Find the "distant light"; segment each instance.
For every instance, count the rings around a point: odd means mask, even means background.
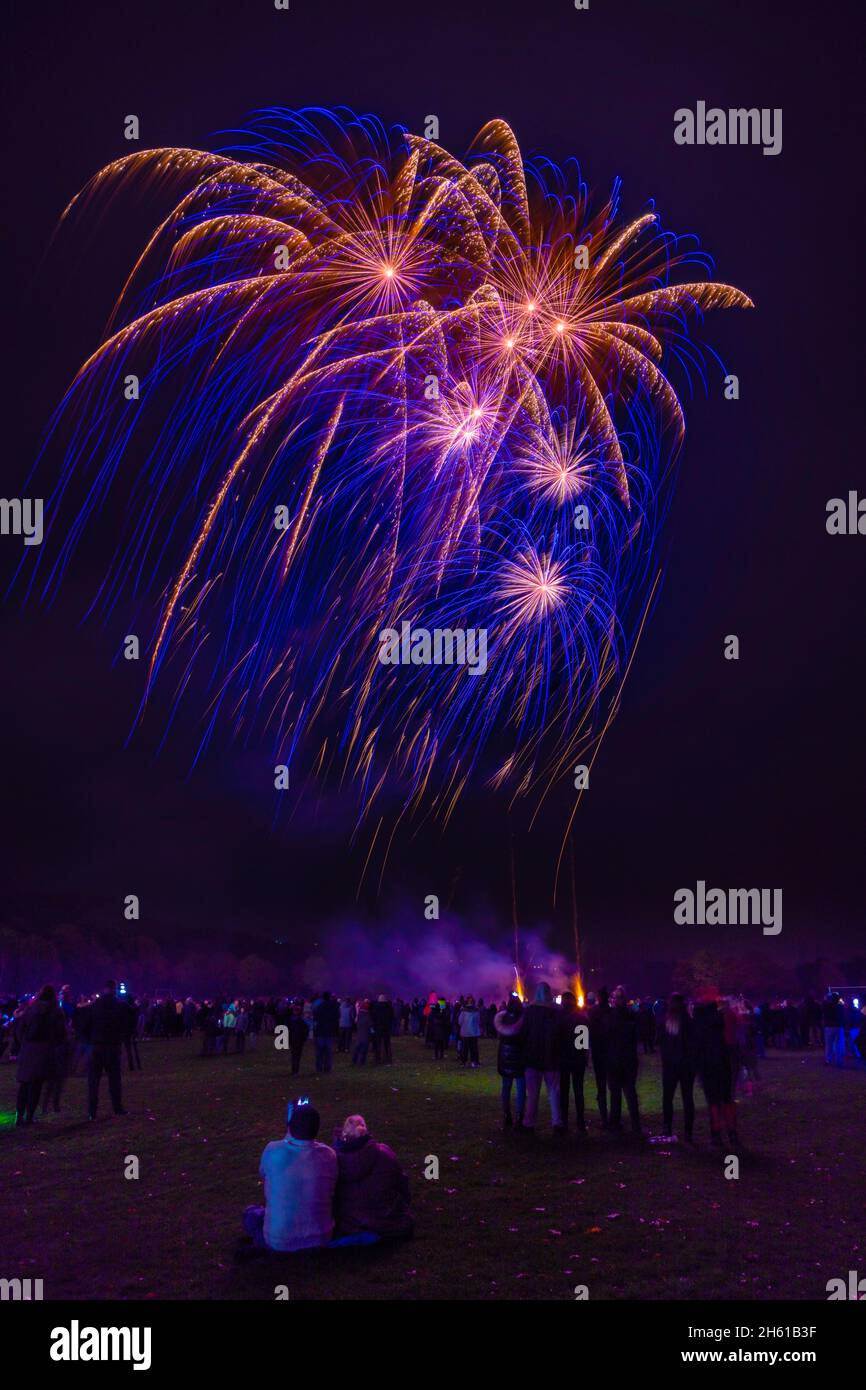
[[[855,997],[853,1000],[853,1005],[855,1009],[859,1008],[860,1004],[860,999]]]
[[[562,995],[560,994],[555,997],[555,1002],[557,1005],[561,1005],[562,1001]]]

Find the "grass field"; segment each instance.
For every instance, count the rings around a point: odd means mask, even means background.
[[[299,1087],[290,1082],[286,1056],[263,1037],[257,1050],[240,1057],[200,1059],[198,1041],[151,1042],[142,1046],[143,1073],[123,1076],[126,1117],[111,1117],[105,1093],[98,1122],[86,1122],[84,1078],[68,1081],[61,1114],[41,1118],[30,1129],[13,1129],[14,1067],[0,1066],[0,1189],[2,1193],[2,1277],[43,1278],[45,1298],[271,1299],[279,1283],[295,1298],[573,1299],[575,1285],[586,1284],[592,1299],[824,1298],[827,1279],[866,1268],[866,1072],[827,1070],[815,1053],[774,1053],[762,1065],[760,1090],[740,1105],[740,1179],[725,1179],[723,1156],[710,1150],[705,1111],[699,1106],[695,1148],[636,1145],[601,1132],[592,1106],[590,1134],[557,1141],[540,1126],[535,1141],[500,1132],[494,1043],[481,1043],[482,1069],[463,1072],[452,1056],[440,1064],[413,1038],[395,1040],[393,1067],[354,1069],[339,1055],[330,1076],[316,1076],[308,1046]],[[307,1091],[322,1112],[324,1141],[347,1113],[362,1112],[376,1136],[390,1142],[411,1176],[417,1237],[401,1247],[268,1256],[237,1264],[233,1258],[243,1206],[261,1199],[256,1169],[265,1142],[283,1136],[286,1100]],[[641,1061],[640,1100],[650,1133],[660,1130],[660,1082],[656,1057]],[[424,1180],[425,1156],[439,1157],[440,1180]],[[139,1180],[123,1177],[127,1154],[140,1160]]]

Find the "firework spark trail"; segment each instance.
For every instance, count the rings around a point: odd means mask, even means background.
[[[688,319],[709,309],[752,306],[742,291],[709,280],[709,259],[661,229],[655,211],[620,219],[618,182],[608,202],[594,209],[576,166],[524,161],[512,131],[499,119],[484,127],[464,162],[438,145],[348,110],[259,113],[223,154],[164,148],[129,155],[98,173],[63,216],[91,217],[130,180],[173,200],[126,278],[105,338],[81,369],[50,425],[49,440],[66,428],[65,454],[49,509],[58,543],[27,555],[29,589],[51,598],[86,527],[95,526],[109,489],[125,498],[129,520],[97,599],[109,612],[123,594],[162,596],[149,648],[148,692],[176,652],[188,692],[193,662],[209,663],[206,743],[223,718],[245,739],[258,728],[305,772],[357,787],[359,823],[396,786],[406,815],[421,808],[447,818],[470,779],[535,803],[608,726],[637,629],[685,417],[670,374],[703,372],[703,350],[688,333]],[[386,667],[377,661],[377,633],[406,621],[427,628],[487,630],[488,673],[472,680],[460,666]],[[120,388],[131,371],[142,381],[141,401],[128,402]],[[273,527],[277,507],[291,518],[283,533]]]

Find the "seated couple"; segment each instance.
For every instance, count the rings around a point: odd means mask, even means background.
[[[306,1099],[288,1105],[288,1132],[283,1140],[269,1143],[263,1153],[259,1170],[265,1186],[265,1205],[246,1208],[242,1225],[256,1248],[284,1252],[320,1247],[369,1244],[411,1236],[413,1230],[408,1180],[389,1146],[373,1141],[362,1116],[349,1116],[335,1140],[335,1150],[317,1141],[320,1123],[319,1113]]]

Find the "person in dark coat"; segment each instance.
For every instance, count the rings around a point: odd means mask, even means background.
[[[192,1037],[193,1032],[196,1022],[197,1009],[194,1000],[188,996],[184,1003],[182,1015],[183,1029],[183,1036],[187,1039]],[[138,1007],[136,1005],[136,1024],[137,1022]]]
[[[576,1031],[582,1027],[588,1030],[588,1017],[585,1011],[577,1008],[575,995],[568,990],[561,996],[560,1085],[562,1127],[567,1130],[570,1090],[574,1093],[577,1132],[586,1132],[584,1092],[584,1082],[589,1053],[588,1047],[579,1045],[583,1039],[588,1037],[588,1033],[580,1034]]]
[[[636,1136],[642,1134],[636,1086],[638,1071],[638,1036],[636,1015],[629,1009],[625,989],[620,985],[613,993],[608,1023],[607,1044],[608,1079],[610,1091],[610,1114],[609,1129],[621,1130],[622,1095],[626,1096],[632,1131]]]
[[[526,1077],[527,1097],[524,1126],[529,1132],[534,1132],[542,1079],[546,1085],[555,1134],[562,1134],[560,1095],[560,1018],[548,983],[542,981],[536,988],[534,1003],[526,1008],[524,1015],[524,1030],[526,1041]]]
[[[339,1014],[339,1006],[336,1000],[331,997],[330,991],[325,991],[313,1007],[313,1030],[315,1049],[315,1064],[317,1072],[330,1072],[332,1068],[334,1039],[338,1037],[340,1029]]]
[[[732,1090],[732,1072],[729,1053],[725,1040],[724,1016],[718,1006],[718,998],[710,989],[704,989],[693,1011],[693,1028],[695,1067],[708,1105],[712,1143],[719,1147],[723,1146],[725,1129],[731,1146],[737,1144],[736,1113]]]
[[[58,1005],[55,989],[47,984],[23,1013],[20,1025],[20,1046],[17,1057],[17,1125],[28,1125],[33,1123],[43,1085],[53,1079],[58,1062],[58,1050],[66,1043],[66,1022],[62,1011]]]
[[[434,1060],[443,1060],[450,1032],[450,1017],[447,1005],[445,1000],[438,1000],[431,1008],[427,1021],[427,1039],[432,1043]]]
[[[303,1016],[303,1003],[295,1002],[287,1024],[289,1045],[291,1061],[291,1072],[293,1076],[299,1073],[303,1049],[309,1033],[309,1026]]]
[[[376,1236],[382,1241],[409,1238],[414,1230],[408,1180],[395,1154],[387,1145],[373,1140],[361,1115],[348,1116],[334,1143],[339,1165],[335,1196],[335,1239],[350,1242],[352,1238]]]
[[[41,1111],[44,1116],[51,1108],[56,1113],[60,1112],[62,1095],[66,1080],[69,1074],[73,1046],[68,1026],[64,1018],[65,1032],[64,1040],[55,1047],[51,1071],[43,1086],[41,1094]]]
[[[494,1030],[499,1039],[497,1059],[497,1068],[501,1081],[501,1097],[503,1112],[503,1128],[509,1128],[514,1124],[522,1130],[526,1096],[525,1071],[526,1041],[523,1031],[523,1007],[519,997],[513,995],[506,1007],[494,1015]],[[510,1102],[513,1087],[516,1097],[516,1120],[512,1119]]]
[[[201,1022],[202,1032],[202,1056],[215,1057],[220,1033],[220,1016],[215,1004],[211,1003],[205,1006]]]
[[[122,1105],[121,1072],[121,1046],[128,1032],[129,1014],[126,1004],[117,999],[115,981],[107,981],[101,993],[90,1006],[85,1020],[86,1038],[90,1048],[88,1064],[88,1117],[94,1121],[97,1114],[100,1082],[103,1070],[107,1075],[110,1099],[115,1115],[127,1114]]]
[[[377,999],[371,1006],[371,1030],[375,1063],[379,1064],[383,1058],[388,1065],[392,1062],[391,1039],[394,1020],[394,1007],[384,994],[380,994]]]
[[[640,1005],[637,1018],[638,1030],[638,1036],[644,1055],[651,1054],[655,1051],[656,1033],[656,1023],[651,999],[645,999]]]
[[[67,1024],[71,1025],[75,1010],[75,1003],[70,985],[66,984],[61,989],[58,996],[58,1003],[64,1014]]]
[[[365,1065],[370,1043],[372,1028],[371,1003],[369,999],[358,1000],[356,1012],[356,1036],[355,1045],[352,1052],[352,1065]]]
[[[345,997],[339,1003],[339,1041],[338,1050],[343,1053],[349,1053],[351,1049],[351,1042],[355,1013],[354,1002],[350,997]]]
[[[821,1045],[823,1041],[822,1028],[822,1016],[821,1005],[809,994],[804,1003],[806,1018],[806,1033],[807,1045],[817,1044]]]
[[[603,986],[599,992],[597,1000],[592,1004],[589,1011],[590,1051],[594,1075],[595,1075],[597,1104],[603,1127],[608,1126],[607,1067],[608,1029],[610,1013],[608,990]]]
[[[844,1063],[844,1007],[838,993],[828,991],[822,1007],[822,1018],[824,1029],[825,1055],[825,1064],[842,1067]]]
[[[72,1065],[74,1045],[71,1025],[69,1021],[70,1016],[63,1005],[62,990],[57,1002],[65,1023],[63,1040],[55,1047],[51,1070],[42,1088],[42,1115],[46,1114],[50,1108],[56,1113],[60,1112],[60,1102],[64,1086]]]
[[[693,1095],[694,1079],[694,1049],[692,1024],[682,994],[674,993],[670,997],[667,1009],[658,1034],[662,1063],[663,1115],[664,1135],[670,1139],[673,1135],[673,1109],[675,1093],[679,1085],[682,1101],[686,1144],[692,1142],[695,1111]]]
[[[133,998],[121,1001],[126,1012],[125,1032],[123,1041],[129,1070],[142,1070],[137,1034],[138,1026],[139,1006]]]

